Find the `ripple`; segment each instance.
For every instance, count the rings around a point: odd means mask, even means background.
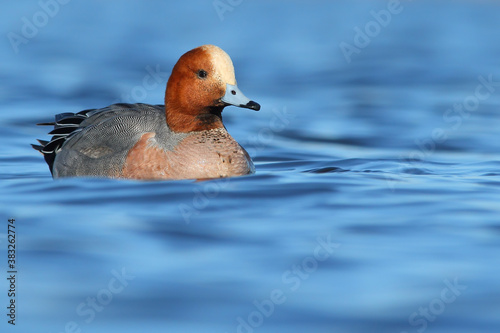
[[[324,168],[320,168],[303,171],[304,172],[313,173],[317,173],[319,174],[324,173],[338,173],[347,172],[351,170],[348,170],[336,167],[322,167]]]

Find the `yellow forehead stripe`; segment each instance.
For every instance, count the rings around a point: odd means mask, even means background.
[[[209,55],[216,74],[221,81],[227,84],[236,85],[236,82],[234,68],[232,61],[228,54],[220,48],[216,46],[212,45],[206,45],[201,48],[207,51],[208,55]]]

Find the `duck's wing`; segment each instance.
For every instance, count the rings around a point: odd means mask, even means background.
[[[54,122],[39,124],[54,126],[53,130],[49,133],[52,137],[50,141],[39,140],[39,144],[31,146],[42,153],[54,177],[75,176],[99,176],[112,177],[118,174],[123,166],[128,152],[144,133],[159,131],[163,133],[169,130],[165,118],[165,110],[163,105],[132,104],[115,104],[101,109],[90,109],[75,113],[64,113],[56,115]]]

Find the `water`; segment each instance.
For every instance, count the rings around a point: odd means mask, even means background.
[[[500,85],[483,83],[500,81],[498,2],[448,1],[402,1],[388,17],[386,1],[260,1],[233,2],[219,17],[212,1],[178,2],[73,1],[46,9],[54,15],[44,15],[36,0],[2,5],[1,86],[1,206],[2,332],[326,332],[496,332],[500,327],[498,251],[500,247],[500,159],[498,153]],[[264,107],[259,113],[230,107],[223,113],[227,129],[252,155],[257,169],[256,175],[216,181],[139,182],[98,179],[52,179],[42,157],[28,145],[38,138],[47,138],[45,129],[33,124],[51,120],[53,114],[105,106],[117,101],[162,104],[166,77],[181,53],[206,42],[219,45],[232,56],[241,90]],[[16,218],[17,273],[16,328],[7,323],[7,218]],[[9,31],[22,36],[23,25],[34,20],[40,26],[14,48],[9,40]],[[145,86],[142,80],[153,72],[158,83]],[[358,51],[343,55],[347,43]],[[356,28],[369,32],[364,38]]]

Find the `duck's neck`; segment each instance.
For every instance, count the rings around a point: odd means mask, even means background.
[[[219,128],[224,128],[221,114],[224,107],[208,107],[202,110],[189,110],[189,108],[183,107],[179,107],[172,103],[166,101],[165,108],[167,124],[172,131],[185,133],[189,132],[209,130]]]

